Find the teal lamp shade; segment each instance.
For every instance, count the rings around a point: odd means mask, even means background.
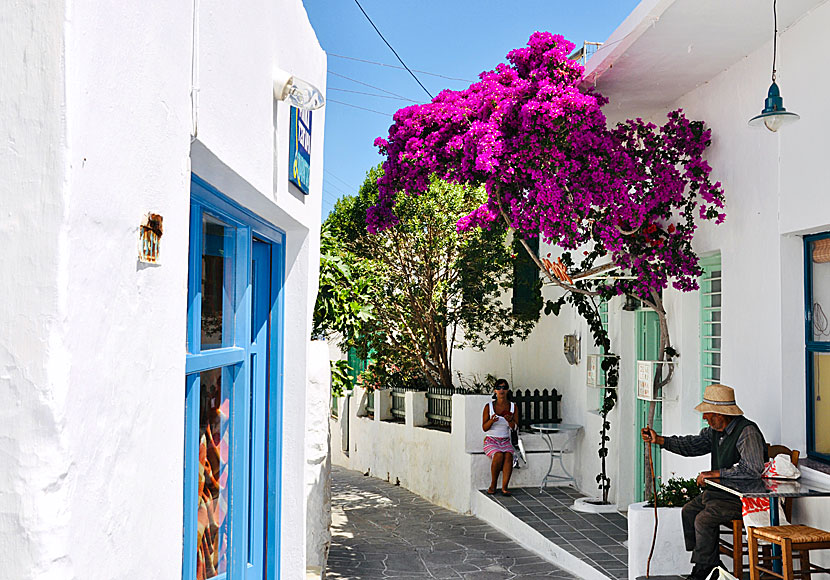
[[[761,113],[748,121],[749,125],[753,127],[760,127],[764,126],[770,131],[775,132],[784,125],[793,123],[801,117],[797,114],[786,110],[783,105],[783,99],[780,95],[780,91],[774,80],[769,89],[767,98],[765,100],[765,106]]]

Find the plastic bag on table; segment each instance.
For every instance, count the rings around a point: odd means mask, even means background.
[[[787,479],[797,479],[801,476],[799,469],[793,464],[789,455],[781,453],[777,455],[765,464],[764,471],[762,477],[766,478]]]

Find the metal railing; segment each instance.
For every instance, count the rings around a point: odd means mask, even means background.
[[[429,424],[448,429],[451,428],[452,414],[452,395],[456,392],[456,388],[442,387],[429,387],[426,394],[428,409],[426,415]]]
[[[575,60],[584,66],[594,53],[604,44],[600,42],[595,42],[585,41],[582,46],[569,56],[570,60]]]
[[[398,420],[405,420],[405,390],[396,388],[392,390],[392,402],[391,413],[394,418]]]

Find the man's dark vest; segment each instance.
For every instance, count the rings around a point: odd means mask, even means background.
[[[721,432],[710,428],[711,456],[711,470],[719,470],[723,468],[733,467],[740,459],[740,455],[737,448],[737,443],[741,433],[744,429],[751,426],[757,429],[757,425],[743,416],[738,416],[733,419],[734,425],[733,429],[721,439]],[[722,495],[737,499],[736,497],[716,489],[710,489],[716,495]],[[766,455],[766,449],[764,449],[764,460],[768,459]]]

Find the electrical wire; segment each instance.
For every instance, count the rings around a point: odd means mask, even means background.
[[[830,322],[825,314],[821,305],[816,301],[813,306],[813,313],[812,317],[813,321],[813,331],[815,336],[830,336]]]
[[[373,85],[364,82],[333,71],[331,70],[326,71],[331,75],[348,80],[355,83],[375,89],[390,95],[401,98],[401,99],[417,103],[418,101],[414,99],[410,99],[401,95]]]
[[[340,88],[328,87],[327,90],[332,91],[344,92],[349,93],[363,95],[371,96],[373,97],[390,99],[401,100],[408,102],[413,102],[406,98],[367,92],[344,89]]]
[[[328,56],[360,62],[400,70],[406,70],[406,68],[395,65],[353,57],[327,52]],[[477,82],[472,80],[463,78],[449,76],[416,69],[412,69],[412,71],[422,74],[435,77],[451,80],[461,81],[470,83]]]
[[[777,11],[776,0],[773,1],[774,23],[774,38],[773,57],[772,74],[772,78],[773,84],[776,80],[776,68],[777,46],[778,29],[777,26]]]
[[[382,115],[386,117],[392,117],[393,114],[379,111],[373,109],[362,107],[348,103],[332,99],[328,99],[328,102],[335,103],[354,108]]]
[[[415,74],[405,63],[388,41],[384,37],[380,31],[374,23],[360,4],[358,0],[354,0],[355,3],[377,33],[403,66],[410,74],[427,94],[432,100],[433,95],[428,91]]]
[[[354,190],[358,189],[352,185],[333,173],[328,169],[324,169],[324,172],[328,174],[348,188]]]
[[[336,190],[339,194],[346,195],[350,195],[349,193],[330,181],[326,181],[326,185]]]

